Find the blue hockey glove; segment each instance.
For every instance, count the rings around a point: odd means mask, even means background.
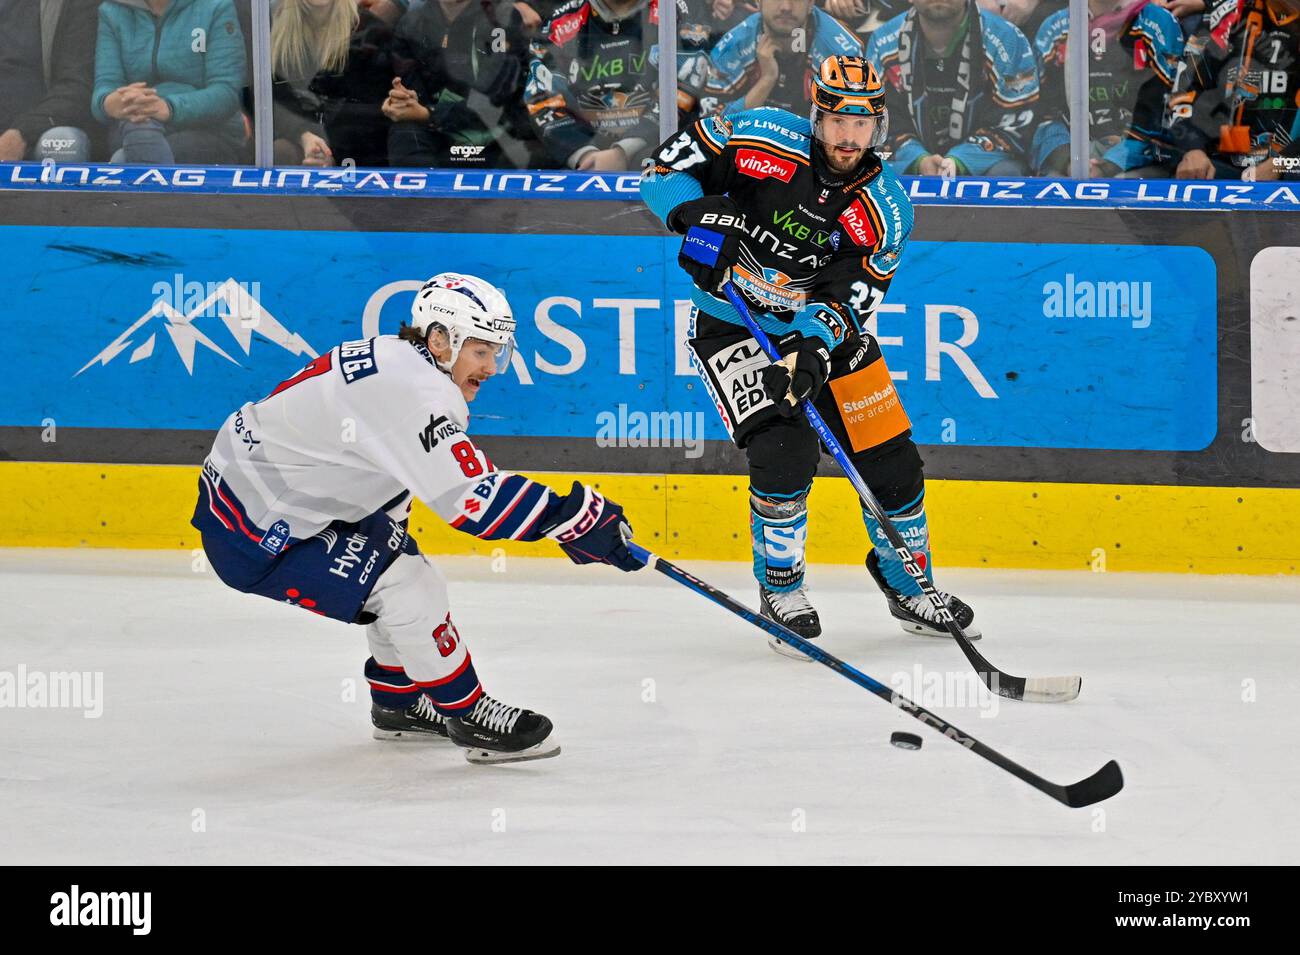
[[[678,259],[679,266],[689,274],[696,287],[715,296],[738,257],[744,229],[744,217],[735,202],[727,196],[706,196],[680,204],[670,213],[667,221],[671,228],[684,236]]]

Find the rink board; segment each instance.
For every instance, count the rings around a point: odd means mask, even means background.
[[[933,480],[926,485],[935,558],[940,565],[1108,571],[1293,574],[1300,568],[1296,543],[1300,538],[1300,490]],[[198,548],[198,534],[187,522],[196,498],[198,468],[176,466],[0,463],[0,547]],[[567,474],[538,472],[530,475],[562,489],[575,479],[591,483],[624,506],[643,545],[672,559],[749,561],[746,480],[728,475]],[[864,557],[866,540],[854,494],[844,478],[819,479],[810,498],[809,561],[854,564]],[[556,556],[554,544],[482,541],[454,531],[418,503],[410,526],[426,552],[440,554]]]
[[[15,315],[77,315],[80,330],[75,348],[62,336],[35,336],[0,380],[0,428],[52,421],[62,428],[174,430],[217,427],[233,409],[261,396],[335,343],[397,332],[432,261],[448,271],[495,276],[512,302],[518,347],[510,369],[485,388],[472,409],[473,434],[636,442],[638,420],[666,414],[657,442],[728,438],[695,373],[687,346],[691,285],[675,264],[678,239],[655,236],[428,234],[302,230],[116,229],[59,226],[0,228],[0,284]],[[914,242],[871,324],[919,444],[1197,452],[1215,439],[1217,279],[1214,259],[1202,248],[1131,243],[1023,242]],[[567,258],[563,271],[550,258],[559,247]]]
[[[680,345],[689,311],[671,239],[637,200],[631,179],[573,179],[560,196],[545,177],[482,180],[392,178],[390,191],[367,178],[358,193],[235,177],[223,191],[192,169],[151,195],[112,187],[6,190],[0,210],[0,265],[10,322],[24,329],[50,329],[52,317],[77,316],[78,334],[31,334],[0,382],[0,546],[195,547],[188,521],[196,472],[224,415],[337,341],[393,330],[420,279],[437,267],[488,270],[510,289],[520,320],[520,361],[475,404],[473,432],[501,468],[547,474],[554,485],[585,474],[628,507],[642,540],[678,558],[748,561],[744,457],[723,438]],[[937,561],[942,565],[1291,574],[1300,566],[1300,397],[1293,369],[1300,342],[1294,306],[1298,197],[1282,187],[1246,194],[1233,184],[1031,184],[909,180],[918,215],[908,260],[879,315],[876,331],[917,429],[928,480]],[[811,560],[858,564],[865,544],[859,516],[845,483],[826,459],[812,497]],[[150,308],[160,295],[187,316],[214,282],[225,302],[193,323],[226,357],[201,342],[192,355]],[[485,544],[451,532],[417,509],[417,535],[439,553],[553,553],[550,547]],[[1079,290],[1124,288],[1144,305],[1128,314],[1086,315]],[[242,342],[227,305],[246,292],[276,324]],[[637,414],[679,413],[683,431],[639,441]],[[190,282],[206,290],[191,302]]]

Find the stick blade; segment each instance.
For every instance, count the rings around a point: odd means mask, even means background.
[[[1064,677],[1031,677],[1026,679],[1022,699],[1029,702],[1046,703],[1056,703],[1072,701],[1080,695],[1082,679],[1078,676],[1066,676]]]
[[[1081,677],[1075,676],[1053,677],[1033,677],[1027,678],[1012,676],[995,672],[991,673],[981,672],[980,676],[990,690],[1005,698],[1036,703],[1055,703],[1068,702],[1077,698],[1081,689]]]
[[[1090,777],[1065,787],[1064,792],[1066,804],[1072,808],[1088,806],[1109,798],[1119,792],[1123,787],[1124,780],[1118,762],[1111,760]]]

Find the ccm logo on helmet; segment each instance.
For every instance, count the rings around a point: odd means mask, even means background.
[[[744,174],[757,179],[776,178],[783,182],[790,182],[797,168],[793,162],[773,157],[753,149],[741,149],[737,151],[735,161],[737,169]]]
[[[875,245],[877,239],[860,199],[856,200],[841,213],[839,220],[848,235],[860,246],[871,247]]]

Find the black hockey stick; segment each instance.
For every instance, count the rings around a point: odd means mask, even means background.
[[[1077,698],[1081,688],[1081,677],[1022,677],[1009,675],[997,669],[976,650],[916,560],[910,549],[852,463],[837,439],[811,402],[803,399],[800,404],[808,420],[888,539],[907,572],[916,582],[983,682],[992,692],[1009,699],[1033,702],[1065,702]],[[762,349],[774,363],[780,358],[764,330],[757,324],[732,282],[728,280],[723,286],[724,292]]]
[[[628,539],[625,544],[634,557],[772,635],[910,715],[949,738],[1067,806],[1074,808],[1090,805],[1109,798],[1121,790],[1124,781],[1119,765],[1113,759],[1087,778],[1066,786],[1051,782],[1023,767],[934,714],[791,631],[779,623],[751,610],[728,595]]]

